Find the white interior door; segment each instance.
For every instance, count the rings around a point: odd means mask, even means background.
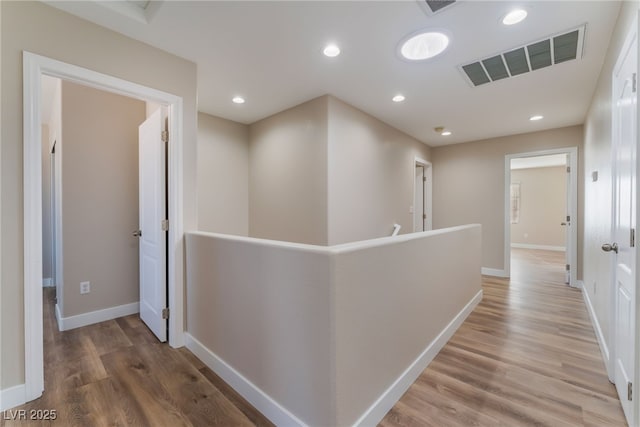
[[[163,316],[166,305],[166,221],[166,146],[162,136],[164,128],[161,111],[157,109],[139,128],[139,215],[140,219],[139,242],[140,270],[140,317],[163,343],[167,338],[167,316]]]
[[[626,417],[629,425],[635,425],[631,388],[634,380],[636,297],[636,256],[635,239],[636,217],[636,179],[637,109],[636,105],[637,39],[636,36],[621,54],[614,76],[613,88],[614,104],[613,118],[614,184],[613,239],[615,243],[611,245],[615,256],[614,273],[615,305],[614,320],[616,333],[614,349],[614,381]]]
[[[570,154],[565,154],[566,159],[565,164],[567,168],[566,171],[566,182],[565,205],[565,217],[562,224],[565,224],[565,237],[564,241],[565,251],[565,264],[567,267],[565,270],[565,284],[571,284],[571,270],[570,268],[572,256],[571,232],[572,222],[575,218],[571,218],[572,207],[571,194],[571,175],[569,167],[570,163]]]
[[[425,204],[424,191],[425,169],[423,165],[416,165],[415,172],[415,193],[414,200],[415,198],[414,207],[414,231],[416,232],[425,231]]]

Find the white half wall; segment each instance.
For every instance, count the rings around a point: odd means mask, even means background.
[[[479,224],[326,247],[199,232],[187,233],[187,303],[188,347],[260,411],[278,425],[376,425],[413,382],[481,299],[481,229]]]

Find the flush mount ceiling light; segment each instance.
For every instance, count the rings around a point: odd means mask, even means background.
[[[341,51],[340,52],[340,48],[336,45],[334,44],[330,44],[324,47],[323,54],[328,57],[335,57],[339,55]]]
[[[444,127],[439,126],[434,128],[434,131],[442,136],[448,136],[452,134],[452,132],[447,130],[446,131]]]
[[[404,58],[413,61],[418,61],[432,58],[440,54],[448,47],[449,41],[449,37],[442,32],[434,31],[426,31],[411,36],[401,44],[400,53]]]
[[[527,16],[527,11],[523,9],[517,9],[510,12],[502,18],[502,23],[507,26],[514,25],[524,20]]]
[[[405,100],[405,96],[401,94],[396,94],[392,99],[392,101],[397,103],[401,102]]]
[[[232,102],[236,104],[241,104],[245,103],[245,99],[242,97],[240,96],[236,96],[232,98]]]
[[[541,115],[534,115],[529,118],[530,121],[538,121],[543,119],[543,116]]]

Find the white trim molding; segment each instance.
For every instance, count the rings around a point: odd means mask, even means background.
[[[281,426],[306,426],[306,424],[282,406],[261,389],[246,378],[209,349],[198,340],[186,332],[186,340],[185,344],[187,348],[251,404],[276,425]]]
[[[354,426],[370,426],[377,425],[392,408],[426,368],[433,360],[470,314],[481,301],[483,296],[483,291],[480,290],[425,349],[415,361],[410,364],[407,368],[394,382],[361,416],[354,424]]]
[[[168,283],[170,316],[169,323],[169,344],[173,347],[184,346],[184,306],[183,181],[183,99],[178,96],[101,73],[24,51],[23,56],[23,115],[24,149],[23,179],[24,191],[24,285],[25,402],[40,397],[44,388],[42,310],[42,216],[41,147],[41,76],[47,75],[120,95],[167,105],[170,137],[168,167],[168,209],[171,226],[169,231],[168,254],[169,272]]]
[[[509,154],[505,155],[504,166],[504,261],[504,270],[506,277],[510,277],[511,263],[511,246],[510,199],[511,169],[511,160],[519,158],[534,157],[559,154],[568,154],[568,160],[570,183],[568,198],[568,207],[571,218],[571,224],[569,232],[569,241],[566,242],[566,250],[570,258],[569,262],[570,268],[570,286],[577,287],[577,277],[578,227],[578,202],[577,198],[578,192],[578,147],[567,147],[563,148],[552,149],[530,152]]]
[[[26,388],[25,384],[20,384],[6,389],[0,390],[0,411],[5,411],[9,409],[13,408],[22,404],[26,401]]]
[[[139,302],[117,306],[72,316],[66,318],[62,317],[58,306],[56,303],[56,316],[58,323],[58,329],[61,331],[65,331],[102,322],[137,313],[139,312]]]
[[[504,270],[482,267],[481,270],[481,274],[487,276],[497,277],[502,278],[508,278],[509,274]]]
[[[559,246],[545,245],[541,245],[521,243],[511,243],[511,248],[531,249],[536,250],[545,250],[552,251],[565,252],[567,247]]]
[[[596,336],[603,359],[607,372],[609,378],[613,383],[613,372],[611,372],[610,353],[605,339],[598,319],[588,293],[587,289],[582,289],[583,298]]]
[[[355,422],[354,426],[365,426],[378,424],[441,350],[469,315],[482,300],[483,292],[481,289],[424,350],[404,371]],[[250,403],[276,425],[297,426],[306,426],[303,422],[228,364],[199,341],[187,333],[186,338],[186,347]]]

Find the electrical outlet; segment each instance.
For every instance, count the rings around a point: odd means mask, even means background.
[[[86,294],[90,293],[91,289],[90,288],[90,281],[80,282],[80,294]]]

